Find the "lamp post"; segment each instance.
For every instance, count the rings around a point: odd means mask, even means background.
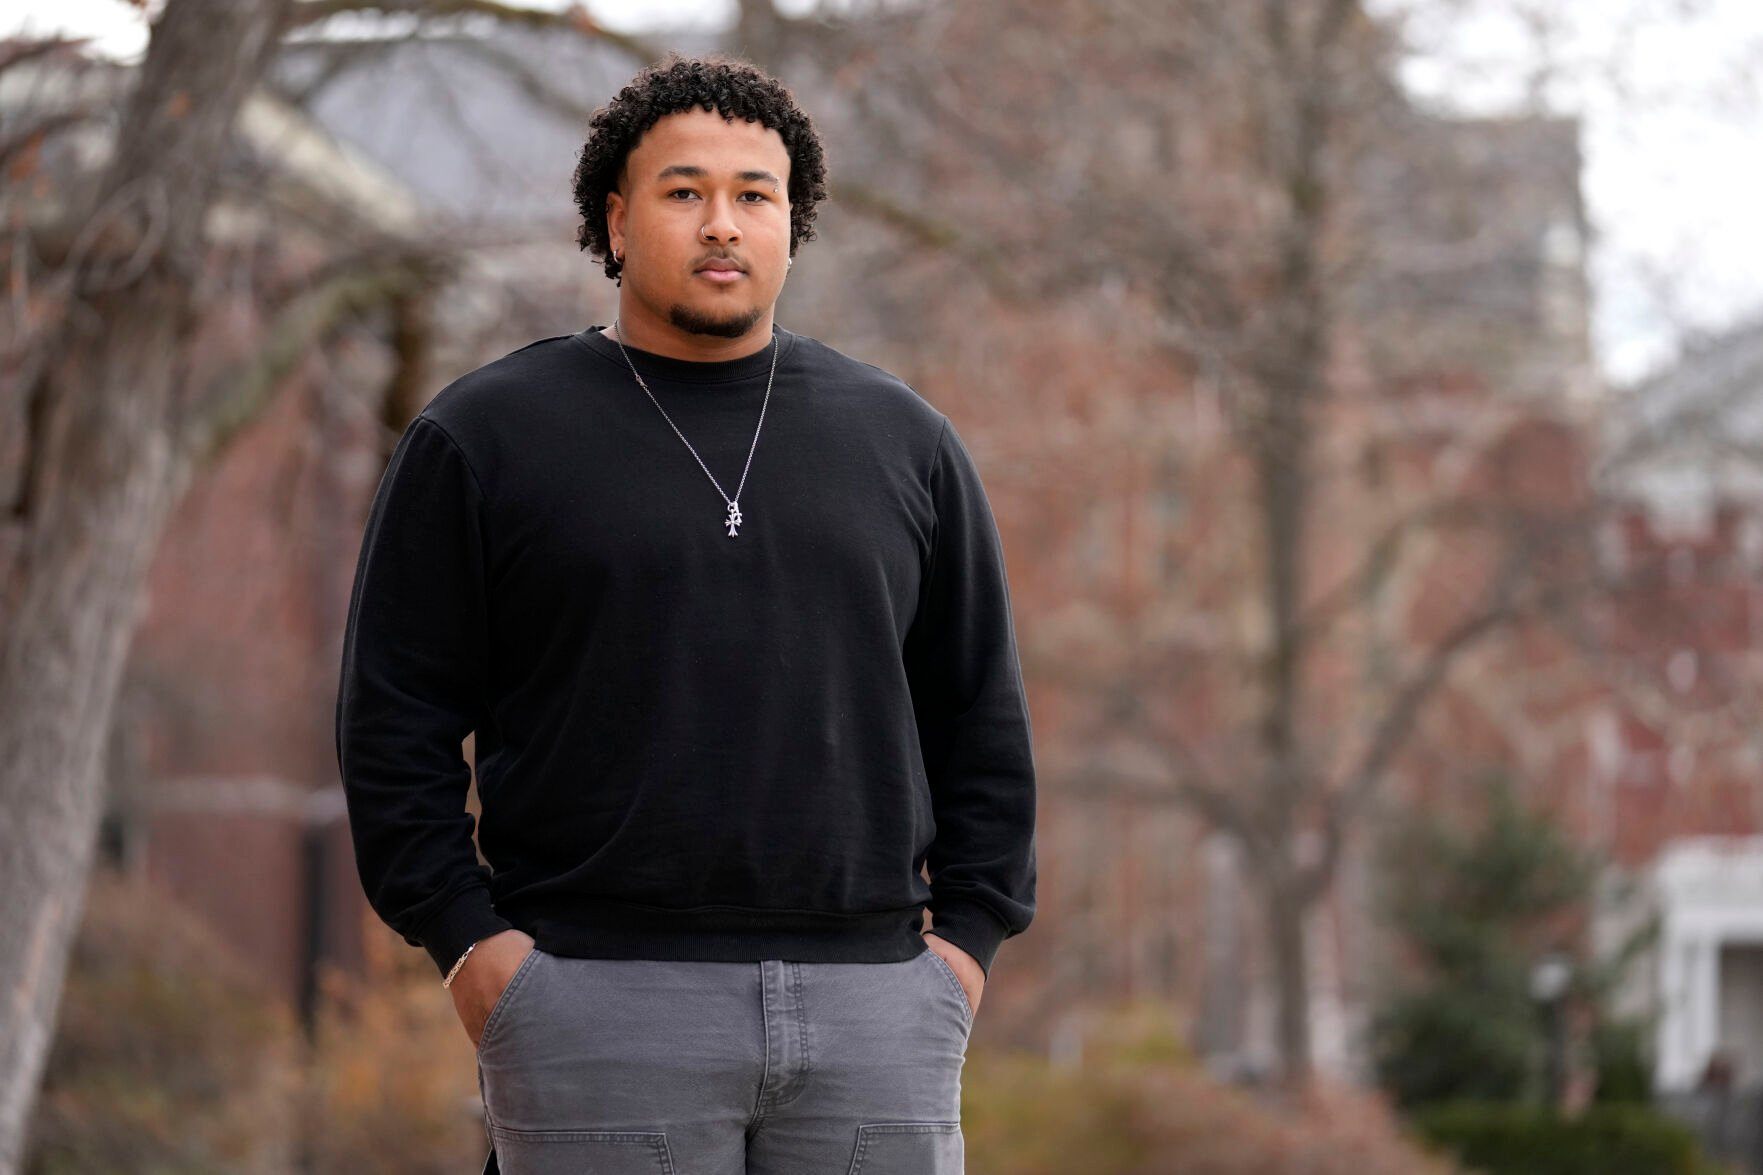
[[[1573,968],[1571,957],[1560,951],[1548,951],[1533,964],[1530,975],[1530,995],[1544,1010],[1547,1033],[1545,1065],[1545,1096],[1549,1107],[1556,1112],[1562,1111],[1565,1096],[1567,1056],[1565,997],[1572,978]]]

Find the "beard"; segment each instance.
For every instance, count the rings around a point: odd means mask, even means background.
[[[687,333],[723,338],[739,338],[748,333],[764,317],[765,307],[754,307],[740,311],[721,314],[711,314],[680,304],[674,304],[668,311],[669,321],[675,328]]]

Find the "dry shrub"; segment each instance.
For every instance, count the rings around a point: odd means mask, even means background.
[[[1187,1054],[1174,1014],[1156,1006],[1138,1005],[1105,1016],[1087,1042],[1082,1065],[1057,1069],[1038,1057],[1017,1053],[972,1052],[964,1073],[964,1132],[971,1175],[1164,1175],[1446,1175],[1456,1169],[1409,1139],[1383,1099],[1372,1093],[1321,1085],[1303,1107],[1284,1111],[1207,1076]]]
[[[25,1172],[36,1175],[88,1172],[284,1172],[303,1169],[374,1174],[475,1171],[486,1150],[471,1046],[425,954],[387,950],[364,984],[327,973],[310,1059],[293,1015],[195,918],[142,884],[97,876],[76,946]],[[1174,1175],[1440,1175],[1453,1169],[1410,1144],[1376,1095],[1324,1088],[1300,1111],[1282,1112],[1206,1076],[1186,1053],[1177,1020],[1165,1007],[1126,1007],[1098,1022],[1079,1069],[1056,1069],[1038,1057],[974,1050],[964,1073],[964,1123],[972,1175]]]
[[[327,974],[317,1037],[314,1093],[324,1130],[314,1141],[314,1170],[371,1173],[452,1173],[476,1170],[488,1152],[471,1043],[426,953],[404,949],[400,948],[367,985],[355,984]]]
[[[32,1125],[25,1175],[133,1172],[268,1175],[299,1170],[404,1173],[475,1171],[487,1152],[471,1045],[426,955],[398,946],[364,983],[324,972],[314,1041],[309,1043],[281,992],[268,989],[205,922],[150,885],[101,872],[94,876],[81,929],[76,938],[41,1098]]]
[[[92,877],[81,927],[76,936],[40,1097],[32,1120],[24,1171],[31,1175],[85,1172],[277,1172],[290,1170],[290,1148],[296,1135],[299,1039],[294,1018],[205,924],[142,881],[100,872]]]

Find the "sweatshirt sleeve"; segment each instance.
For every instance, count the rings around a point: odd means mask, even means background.
[[[408,944],[425,948],[444,975],[471,943],[511,927],[492,907],[488,869],[479,864],[466,799],[471,776],[461,743],[480,724],[487,658],[487,626],[482,495],[476,477],[450,436],[435,421],[419,414],[397,443],[369,510],[346,624],[336,715],[336,747],[358,870],[369,904]]]
[[[945,423],[929,479],[936,512],[933,552],[918,615],[906,639],[904,651],[937,829],[929,853],[932,932],[960,946],[988,972],[1001,941],[1026,929],[1034,915],[1036,876],[1035,816],[1036,802],[1030,719],[1019,662],[1001,542],[975,463],[951,424]]]

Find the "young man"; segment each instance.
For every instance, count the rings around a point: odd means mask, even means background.
[[[962,1170],[959,1076],[974,1013],[999,944],[1031,923],[1036,875],[1031,735],[999,538],[973,459],[947,418],[894,376],[774,324],[774,303],[826,190],[821,142],[786,88],[744,62],[671,57],[641,74],[596,115],[574,179],[583,246],[620,286],[616,323],[528,344],[446,386],[401,437],[369,512],[346,632],[335,733],[361,879],[375,912],[435,960],[475,1047],[494,1164],[504,1172],[883,1173],[942,1174]],[[484,869],[476,860],[461,741],[474,730]]]

